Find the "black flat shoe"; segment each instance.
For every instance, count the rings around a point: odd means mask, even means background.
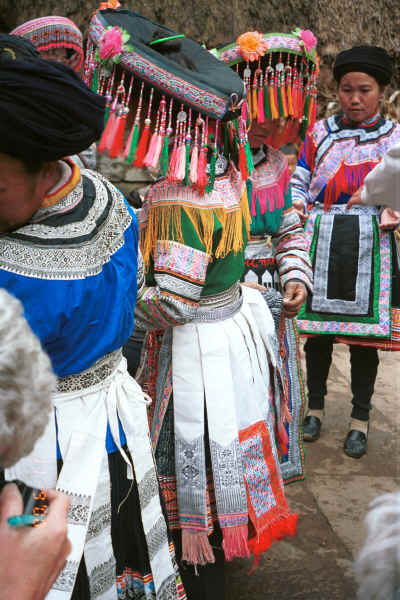
[[[364,433],[360,431],[356,430],[350,430],[348,434],[344,443],[344,450],[345,454],[353,458],[360,458],[366,453],[367,449],[368,436]]]
[[[320,436],[320,433],[322,425],[321,420],[315,416],[310,415],[305,418],[303,425],[303,437],[304,441],[312,442],[318,440]]]

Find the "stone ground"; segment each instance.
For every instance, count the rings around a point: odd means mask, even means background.
[[[251,561],[235,561],[227,568],[228,600],[356,600],[356,588],[352,572],[353,561],[359,550],[364,537],[363,520],[371,500],[382,493],[394,491],[399,488],[399,425],[398,406],[400,398],[400,358],[394,353],[380,353],[381,362],[373,401],[375,407],[372,418],[367,455],[358,460],[347,457],[341,449],[347,431],[351,407],[348,349],[339,344],[335,349],[334,360],[331,368],[324,425],[320,440],[306,446],[306,481],[292,484],[285,489],[292,508],[300,513],[298,532],[293,539],[275,544],[262,558],[258,570],[248,577]]]

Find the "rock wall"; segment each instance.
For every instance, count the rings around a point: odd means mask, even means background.
[[[334,99],[334,89],[330,75],[330,70],[334,56],[341,49],[360,43],[383,45],[395,59],[396,70],[393,82],[393,89],[400,87],[400,0],[360,0],[353,2],[346,0],[254,0],[232,0],[225,2],[214,0],[189,0],[185,2],[174,0],[119,0],[124,7],[131,8],[162,24],[183,32],[210,46],[233,40],[242,32],[253,29],[264,31],[290,31],[297,27],[312,29],[319,39],[318,51],[321,57],[322,70],[320,102],[323,108]],[[58,14],[72,18],[85,33],[92,12],[99,6],[100,0],[0,0],[0,30],[7,31],[29,19],[50,14]]]

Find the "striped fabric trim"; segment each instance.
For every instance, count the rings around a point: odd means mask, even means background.
[[[191,282],[204,284],[208,264],[211,258],[204,252],[178,242],[172,241],[157,241],[156,250],[154,261],[155,265],[155,271],[160,272],[174,274]]]

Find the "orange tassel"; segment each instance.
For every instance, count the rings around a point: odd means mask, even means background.
[[[273,83],[271,83],[268,91],[271,110],[271,119],[275,119],[279,118],[279,115],[277,106],[276,91],[275,87]]]
[[[252,89],[252,119],[255,120],[257,119],[258,115],[258,103],[257,92],[257,88],[254,86]]]
[[[249,117],[250,122],[252,122],[253,118],[252,103],[252,97],[251,92],[250,90],[247,94],[247,102]]]

